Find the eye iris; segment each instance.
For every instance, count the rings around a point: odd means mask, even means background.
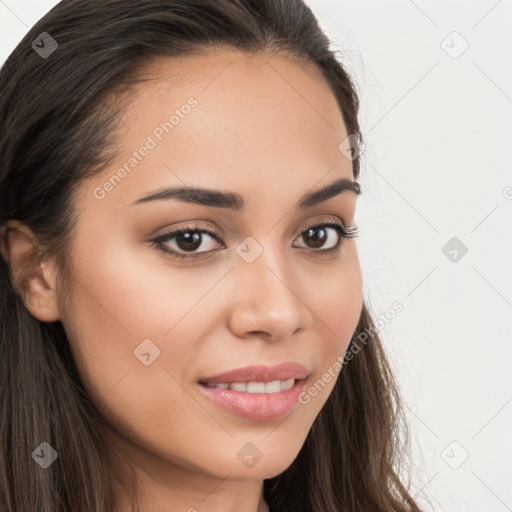
[[[200,233],[187,231],[176,235],[176,242],[179,248],[185,251],[190,250],[192,251],[196,249],[201,245],[202,237]],[[184,242],[184,244],[181,243]]]
[[[315,227],[317,228],[312,228],[307,230],[305,236],[310,237],[314,244],[314,247],[320,247],[324,244],[327,239],[326,229],[322,227]],[[321,235],[314,234],[320,231]]]

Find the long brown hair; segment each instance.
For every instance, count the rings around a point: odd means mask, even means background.
[[[358,150],[363,142],[357,118],[359,103],[353,80],[340,63],[312,13],[302,0],[63,0],[33,26],[9,57],[0,72],[0,226],[10,219],[18,219],[33,231],[40,249],[34,257],[56,257],[63,286],[58,292],[65,298],[69,276],[66,260],[78,214],[70,198],[82,179],[105,169],[115,152],[115,132],[124,103],[119,99],[130,97],[125,93],[145,80],[141,70],[155,58],[184,56],[216,46],[248,52],[277,52],[312,62],[320,69],[337,100],[347,131]],[[115,498],[109,481],[118,466],[108,453],[104,421],[84,390],[61,322],[40,322],[25,308],[24,282],[27,275],[15,275],[9,263],[0,257],[1,372],[0,377],[0,508],[7,512],[104,512],[113,510]],[[264,482],[264,495],[272,511],[287,512],[302,510],[317,512],[403,512],[420,510],[401,478],[403,456],[408,445],[407,427],[397,388],[366,301],[348,349],[349,354],[362,333],[371,333],[357,354],[345,362],[333,391],[317,417],[297,458],[283,473]],[[34,462],[30,454],[45,441],[58,452],[58,459],[45,470]],[[353,160],[354,180],[360,177],[360,156]]]

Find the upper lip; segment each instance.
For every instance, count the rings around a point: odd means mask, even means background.
[[[264,382],[264,383],[281,380],[294,379],[298,380],[306,378],[309,373],[305,366],[297,363],[288,362],[272,366],[258,365],[249,366],[229,371],[209,377],[201,378],[198,382],[203,383],[217,384],[220,383],[246,382]]]

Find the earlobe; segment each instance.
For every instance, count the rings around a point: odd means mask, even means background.
[[[26,307],[34,317],[45,322],[53,322],[60,319],[56,288],[56,278],[57,274],[53,265],[48,262],[39,258],[38,253],[39,245],[33,233],[28,226],[16,220],[9,220],[0,229],[0,248],[2,256],[9,266],[16,286],[16,291],[22,299]]]

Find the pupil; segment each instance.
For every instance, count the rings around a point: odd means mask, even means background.
[[[326,231],[325,229],[321,227],[316,227],[318,228],[309,229],[307,232],[307,236],[309,236],[314,243],[314,247],[318,247],[322,246],[325,242],[327,237],[326,235]],[[315,232],[321,232],[320,236],[316,235]]]
[[[193,250],[200,246],[201,240],[201,233],[194,232],[191,236],[189,232],[185,232],[177,235],[177,243],[180,249],[185,250]],[[180,243],[184,241],[184,244]]]

